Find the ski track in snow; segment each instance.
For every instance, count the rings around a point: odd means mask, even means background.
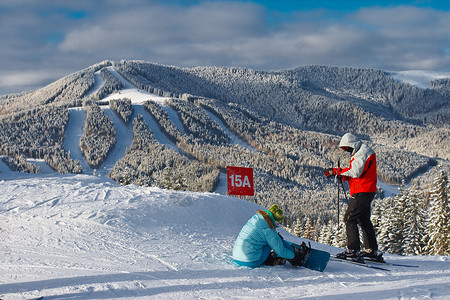
[[[394,255],[385,255],[390,262],[418,265],[419,269],[387,266],[392,272],[379,271],[339,262],[331,261],[323,273],[303,268],[295,268],[290,265],[250,269],[236,266],[232,263],[231,254],[234,241],[241,227],[260,207],[244,200],[211,193],[179,192],[154,188],[143,188],[132,185],[121,186],[106,178],[87,174],[10,176],[2,173],[0,177],[0,248],[2,252],[0,264],[0,299],[30,299],[43,296],[47,299],[199,299],[244,299],[266,298],[289,299],[447,299],[450,294],[450,257],[428,256],[402,257]],[[340,249],[312,242],[312,247],[337,253]],[[281,234],[290,241],[299,243],[303,240],[280,229]]]

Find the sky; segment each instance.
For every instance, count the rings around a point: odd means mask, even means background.
[[[167,65],[184,67],[207,66],[234,66],[268,71],[294,68],[305,65],[345,66],[380,69],[390,71],[425,70],[450,72],[450,1],[430,1],[426,0],[396,1],[353,0],[349,1],[296,0],[278,1],[257,0],[251,1],[237,0],[233,1],[141,0],[83,0],[71,1],[49,0],[0,0],[0,95],[36,89],[67,75],[104,60],[136,59]]]

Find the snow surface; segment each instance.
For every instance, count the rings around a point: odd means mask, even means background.
[[[147,100],[152,100],[156,102],[160,102],[161,103],[165,101],[169,97],[162,97],[145,91],[137,88],[124,78],[112,67],[108,67],[108,70],[118,79],[124,84],[124,88],[119,91],[119,92],[111,94],[101,100],[107,101],[115,99],[120,99],[127,98],[131,99],[132,103],[141,103]],[[97,77],[95,77],[96,83],[94,86],[94,93],[101,85],[97,86]]]
[[[103,176],[82,175],[26,175],[13,172],[9,174],[0,173],[0,261],[0,299],[30,299],[43,296],[48,299],[253,299],[257,298],[300,299],[448,299],[450,292],[450,257],[428,256],[401,257],[394,255],[386,255],[387,260],[397,263],[405,263],[420,266],[415,268],[389,266],[390,272],[369,269],[331,260],[323,273],[303,268],[294,268],[289,265],[251,269],[237,266],[232,262],[231,253],[234,241],[242,226],[260,207],[245,200],[212,193],[177,192],[155,188],[145,188],[132,185],[121,186]],[[335,253],[342,250],[313,242],[312,247]],[[281,230],[281,234],[289,241],[299,243],[303,240]]]
[[[446,78],[450,78],[450,72],[439,72],[423,70],[408,70],[410,71],[389,72],[388,74],[396,80],[416,86],[424,89],[431,88],[431,81],[433,80]]]

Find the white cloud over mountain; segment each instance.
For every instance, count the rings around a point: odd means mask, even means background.
[[[96,2],[80,1],[76,4],[37,1],[5,5],[0,11],[0,24],[3,29],[1,34],[0,59],[2,70],[0,81],[0,95],[8,91],[8,81],[12,80],[11,73],[35,74],[37,70],[44,72],[43,81],[50,77],[56,79],[65,74],[106,59],[138,59],[177,66],[220,65],[246,67],[262,70],[277,70],[312,64],[342,66],[365,67],[390,70],[422,69],[447,72],[450,68],[450,54],[448,46],[450,42],[450,12],[431,8],[423,8],[411,6],[369,7],[348,11],[320,9],[306,11],[278,12],[253,2],[241,2],[201,1],[186,5],[183,1],[162,2],[120,1]],[[28,80],[23,79],[24,90]]]

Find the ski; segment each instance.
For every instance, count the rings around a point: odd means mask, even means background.
[[[416,265],[400,264],[396,263],[384,262],[377,261],[375,260],[365,259],[365,262],[374,263],[382,265],[386,265],[393,266],[404,267],[417,268],[420,266]]]
[[[333,256],[332,258],[331,256],[331,260],[336,261],[347,263],[349,263],[363,267],[379,270],[386,271],[392,271],[389,269],[385,268],[369,264],[368,264],[364,262],[358,262],[350,260],[343,259],[339,259],[339,258]]]

